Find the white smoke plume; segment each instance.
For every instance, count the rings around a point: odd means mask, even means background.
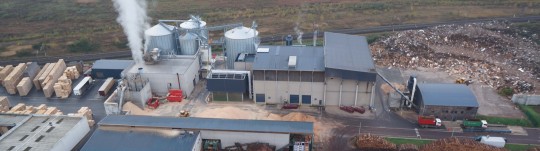
[[[304,34],[303,31],[300,30],[299,25],[301,23],[297,22],[296,23],[296,27],[295,25],[294,30],[297,35],[297,40],[300,46],[301,44],[302,46],[302,35]]]
[[[136,63],[142,63],[143,52],[143,35],[145,30],[149,28],[149,23],[146,21],[150,18],[147,17],[147,4],[146,0],[112,0],[115,8],[119,15],[116,21],[122,26],[125,33],[128,39],[128,44],[131,50],[133,59]]]

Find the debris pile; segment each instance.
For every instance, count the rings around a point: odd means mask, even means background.
[[[249,143],[243,144],[237,143],[236,142],[234,146],[229,146],[224,148],[225,151],[272,151],[276,150],[276,147],[267,143],[264,143],[257,142],[253,143]]]
[[[418,147],[416,145],[412,144],[401,144],[400,146],[399,144],[397,150],[400,151],[418,151]]]
[[[505,87],[511,87],[517,92],[527,93],[528,92],[539,92],[535,89],[535,85],[540,85],[540,46],[528,39],[520,36],[511,32],[510,24],[506,22],[487,22],[485,23],[477,23],[462,25],[443,25],[421,30],[411,30],[396,33],[371,44],[371,48],[374,59],[377,65],[414,69],[418,67],[437,69],[441,70],[458,77],[464,77],[475,82],[483,83],[498,89]]]
[[[387,141],[387,140],[382,137],[374,135],[368,134],[363,134],[365,135],[357,136],[353,137],[352,140],[354,144],[354,146],[361,150],[386,150],[384,151],[391,150],[396,150],[396,145]]]
[[[445,139],[440,139],[429,144],[427,144],[421,147],[420,150],[421,151],[449,150],[456,151],[505,151],[505,149],[502,149],[491,146],[475,141],[471,139],[448,138],[447,138]]]

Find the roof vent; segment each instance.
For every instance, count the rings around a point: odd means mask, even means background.
[[[295,68],[297,63],[297,56],[289,56],[288,64],[289,68]]]

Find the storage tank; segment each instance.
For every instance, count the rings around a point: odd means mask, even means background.
[[[188,32],[197,32],[201,34],[207,36],[208,34],[209,33],[205,30],[197,30],[189,31],[190,30],[192,29],[203,28],[206,26],[206,22],[201,20],[197,22],[196,20],[190,19],[189,20],[180,24],[180,28],[187,30],[188,30]]]
[[[255,30],[247,27],[240,26],[242,27],[237,27],[225,32],[225,47],[227,56],[227,66],[230,70],[234,68],[234,61],[240,52],[241,53],[256,54],[256,42],[258,34],[259,33]]]
[[[188,32],[179,37],[181,51],[180,52],[181,55],[194,55],[198,49],[198,45],[197,36],[195,33]]]
[[[157,48],[161,50],[161,54],[164,55],[168,54],[170,52],[176,52],[177,48],[176,48],[174,32],[170,32],[176,30],[176,27],[170,25],[162,24],[158,24],[150,28],[145,31],[145,37],[146,41],[145,46],[145,52],[149,52],[155,48]]]

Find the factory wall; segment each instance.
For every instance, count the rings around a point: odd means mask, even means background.
[[[257,101],[257,94],[264,94],[266,103],[282,103],[285,101],[292,103],[297,103],[295,102],[291,102],[291,95],[298,95],[298,104],[307,104],[302,100],[303,96],[310,96],[310,101],[309,105],[315,105],[319,104],[319,100],[323,99],[324,82],[298,82],[276,81],[266,81],[254,80],[253,86],[254,94],[255,94],[254,101]]]
[[[87,119],[83,116],[74,126],[73,128],[72,128],[67,132],[65,134],[61,139],[57,141],[53,147],[52,146],[51,151],[61,151],[72,150],[85,136],[90,130],[90,128],[88,124]]]
[[[181,81],[180,86],[181,84],[181,89],[183,90],[184,96],[190,96],[194,89],[197,82],[198,84],[199,80],[199,74],[198,70],[200,69],[199,60],[201,58],[197,57],[190,66],[188,70],[181,76]]]
[[[200,151],[202,148],[202,142],[201,133],[199,132],[196,140],[192,149],[192,151]]]
[[[326,88],[325,105],[333,105],[354,106],[352,105],[361,106],[369,106],[371,101],[373,83],[368,81],[364,81],[350,80],[342,79],[338,77],[328,77],[324,80],[326,80]]]
[[[197,84],[199,80],[199,74],[198,69],[200,68],[199,64],[199,60],[197,57],[192,63],[187,70],[183,73],[178,73],[178,75],[175,73],[143,73],[140,75],[144,78],[149,80],[153,92],[157,95],[163,96],[167,94],[169,89],[170,88],[174,89],[178,89],[178,79],[180,79],[180,86],[185,96],[189,96],[194,88],[194,80]]]
[[[245,132],[222,131],[205,130],[201,130],[201,135],[202,139],[220,139],[221,141],[222,148],[229,146],[234,146],[234,143],[242,143],[240,144],[258,142],[268,143],[277,147],[275,148],[280,148],[285,146],[289,144],[290,134],[268,133]]]
[[[475,118],[478,110],[478,107],[473,107],[453,106],[437,106],[427,105],[420,111],[420,115],[427,116],[433,115],[441,119],[442,120],[461,120],[466,119]]]
[[[234,62],[234,70],[247,71],[252,71],[253,63],[254,62]]]

